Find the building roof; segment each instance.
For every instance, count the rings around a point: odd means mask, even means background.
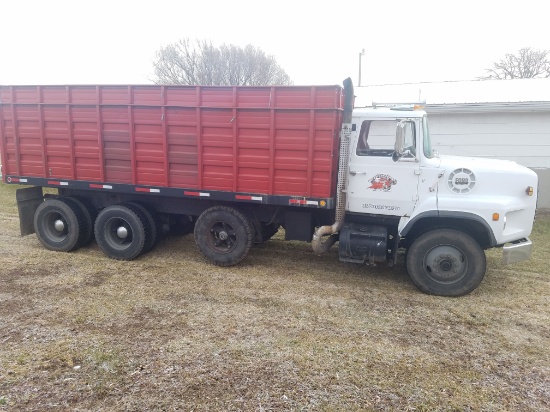
[[[488,80],[456,81],[429,83],[415,83],[365,86],[355,88],[356,100],[355,107],[366,107],[371,106],[375,103],[400,103],[425,102],[427,112],[432,112],[452,110],[457,111],[504,111],[508,110],[521,111],[529,111],[550,110],[550,78],[540,78],[536,79]]]

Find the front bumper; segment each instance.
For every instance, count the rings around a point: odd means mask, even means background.
[[[530,258],[532,251],[532,243],[529,238],[525,238],[518,241],[504,245],[503,247],[502,262],[504,264],[511,264],[526,260]]]

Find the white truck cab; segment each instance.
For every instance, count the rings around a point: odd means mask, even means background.
[[[427,293],[456,296],[468,293],[477,287],[485,274],[485,249],[503,246],[503,262],[512,263],[529,258],[531,251],[530,235],[536,210],[537,175],[529,169],[511,161],[439,155],[431,146],[427,115],[425,111],[406,106],[396,107],[355,109],[352,117],[346,191],[346,219],[340,234],[340,258],[345,261],[375,263],[377,259],[383,260],[384,251],[392,250],[384,258],[395,261],[397,246],[407,248],[406,266],[413,283]],[[386,235],[387,241],[384,248],[373,247]],[[365,239],[363,247],[358,246],[357,238]],[[387,233],[380,232],[382,226],[386,227]]]

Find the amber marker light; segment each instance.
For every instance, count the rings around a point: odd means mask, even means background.
[[[528,186],[526,190],[526,194],[529,196],[533,196],[534,192],[534,188],[532,186]]]
[[[500,217],[499,214],[500,213],[493,213],[492,218],[493,221],[498,221]]]
[[[319,202],[319,204],[321,207],[325,207],[326,205],[326,201],[322,200]]]

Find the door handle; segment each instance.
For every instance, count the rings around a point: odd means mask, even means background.
[[[366,172],[364,171],[350,171],[350,174],[353,176],[360,174],[365,174],[366,176]]]

